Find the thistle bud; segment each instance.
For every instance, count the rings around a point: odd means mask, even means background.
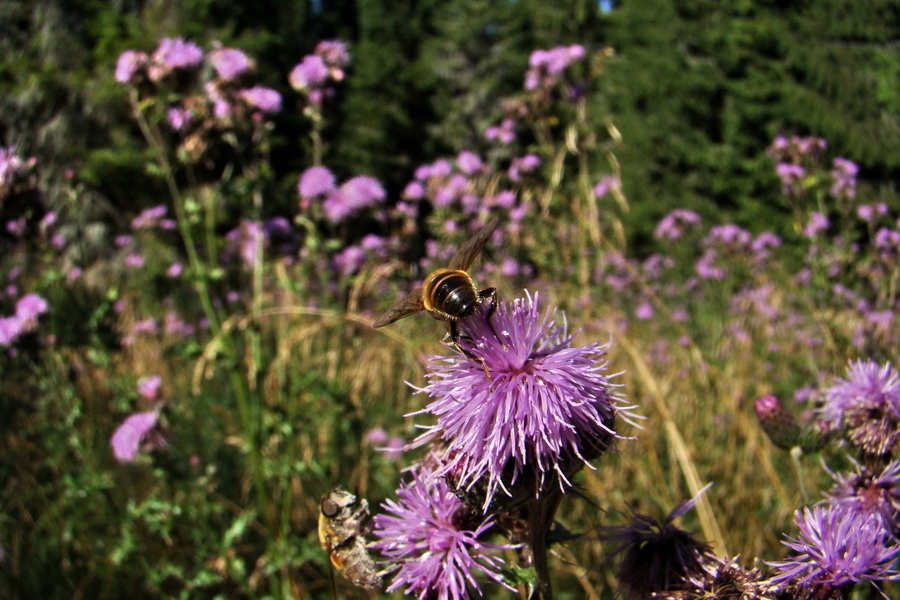
[[[797,445],[801,435],[801,429],[794,416],[781,402],[778,398],[772,395],[767,395],[757,400],[753,405],[762,428],[774,444],[781,449],[788,450]]]

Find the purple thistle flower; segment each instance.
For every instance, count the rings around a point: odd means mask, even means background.
[[[9,347],[16,341],[23,331],[23,327],[22,320],[15,316],[5,317],[0,318],[0,347]]]
[[[366,176],[357,176],[346,181],[340,188],[342,195],[344,199],[354,211],[373,205],[385,199],[386,193],[384,189],[378,180],[372,177]]]
[[[418,181],[410,181],[402,192],[401,197],[408,200],[419,200],[425,197],[425,189],[422,183]]]
[[[459,354],[432,358],[427,386],[419,390],[434,399],[423,411],[437,416],[437,423],[418,439],[420,444],[438,433],[448,446],[443,465],[435,474],[450,476],[455,489],[484,493],[483,504],[487,509],[498,488],[514,499],[537,496],[551,480],[557,479],[561,490],[570,484],[567,477],[607,449],[614,438],[621,438],[612,427],[620,412],[631,423],[633,406],[623,404],[605,374],[607,346],[596,343],[574,348],[565,321],[557,326],[555,309],[539,310],[537,297],[530,297],[509,304],[499,303],[490,323],[503,339],[495,337],[483,316],[474,316],[460,323],[460,330],[467,335],[460,343],[484,361],[484,365]]]
[[[382,427],[377,427],[369,430],[366,434],[364,438],[365,443],[376,446],[380,446],[386,443],[389,439],[386,431]]]
[[[700,216],[692,211],[684,209],[674,209],[659,222],[654,233],[655,237],[671,241],[679,238],[684,234],[686,227],[699,225],[701,221]]]
[[[166,112],[166,122],[173,131],[180,131],[185,128],[190,124],[192,117],[191,111],[182,107],[171,107]]]
[[[139,379],[136,386],[138,393],[147,400],[154,400],[158,397],[161,386],[161,376],[148,376]]]
[[[118,57],[115,72],[115,80],[120,83],[125,84],[130,83],[137,73],[149,63],[149,56],[145,53],[132,50],[127,50]]]
[[[786,560],[766,563],[776,568],[777,574],[770,579],[771,583],[778,585],[791,583],[808,590],[841,588],[865,581],[897,580],[900,574],[891,567],[900,550],[900,546],[892,539],[879,515],[862,513],[839,504],[804,509],[795,513],[794,521],[800,529],[798,538],[789,538],[781,543],[798,553]]]
[[[329,72],[328,68],[322,58],[316,55],[308,55],[298,64],[294,68],[289,75],[289,83],[294,89],[299,91],[318,88],[326,82]]]
[[[328,67],[333,68],[341,69],[347,66],[351,60],[345,43],[339,40],[327,40],[318,43],[314,50],[315,55],[319,56]]]
[[[311,198],[328,193],[335,190],[336,182],[335,177],[327,167],[317,166],[313,166],[306,169],[301,175],[298,182],[298,192],[301,198]]]
[[[825,403],[821,410],[823,419],[835,429],[845,428],[850,442],[870,455],[879,456],[891,454],[900,444],[900,376],[890,363],[879,365],[871,360],[858,360],[849,364],[847,379],[836,379],[835,384],[825,391]]]
[[[838,157],[833,160],[833,169],[831,173],[833,180],[833,184],[830,191],[831,195],[836,198],[841,198],[854,199],[856,196],[857,181],[856,176],[860,170],[857,164],[847,159]]]
[[[24,296],[17,301],[16,306],[16,316],[22,323],[22,327],[27,330],[35,325],[39,316],[45,313],[49,309],[48,302],[38,294],[32,293]]]
[[[232,81],[247,71],[253,68],[253,62],[241,50],[230,48],[219,48],[212,51],[209,56],[210,62],[220,78],[227,81]]]
[[[803,230],[803,235],[808,238],[812,238],[817,236],[827,230],[830,225],[828,218],[819,212],[813,212],[810,216],[809,222]]]
[[[806,174],[805,170],[802,166],[791,163],[780,163],[776,165],[776,171],[783,184],[782,192],[786,195],[791,195],[798,192],[797,184]]]
[[[247,104],[267,114],[274,114],[280,112],[282,104],[282,99],[280,94],[275,90],[270,88],[259,86],[255,86],[251,88],[242,90],[238,94]]]
[[[596,185],[593,190],[595,195],[598,199],[601,199],[607,195],[611,189],[618,189],[621,185],[619,178],[614,176],[604,176]]]
[[[832,474],[837,484],[827,493],[827,503],[832,504],[841,504],[859,513],[879,515],[896,538],[900,530],[900,461],[894,461],[886,465],[879,473],[866,466],[856,465],[855,474]]]
[[[147,229],[155,227],[159,224],[159,222],[167,213],[167,209],[166,205],[159,205],[154,207],[148,208],[142,211],[131,221],[131,227],[134,229]]]
[[[128,267],[134,269],[139,269],[143,267],[145,263],[145,259],[142,255],[135,253],[129,253],[124,259],[124,264]]]
[[[340,190],[334,190],[328,194],[322,204],[322,207],[328,220],[333,223],[339,223],[345,220],[353,213],[354,209],[352,205],[346,200]]]
[[[165,442],[157,428],[158,424],[158,414],[154,411],[139,413],[130,416],[116,429],[111,438],[110,443],[115,457],[119,462],[128,463],[134,462],[142,448],[161,448],[165,446]]]
[[[153,61],[169,69],[185,69],[195,67],[201,63],[203,56],[203,51],[196,45],[190,42],[186,42],[183,38],[163,38],[153,56]]]
[[[456,600],[468,598],[468,586],[477,586],[474,575],[479,571],[511,591],[516,590],[504,582],[499,572],[504,562],[494,554],[496,550],[510,547],[485,543],[479,539],[493,526],[493,517],[482,517],[456,497],[441,478],[428,476],[414,469],[411,482],[402,483],[397,492],[398,500],[386,500],[382,505],[383,513],[375,515],[373,519],[375,541],[369,546],[380,551],[396,569],[387,592],[405,588],[405,594],[415,594],[419,599]]]
[[[473,175],[482,169],[483,163],[478,155],[469,151],[462,151],[457,157],[456,162],[461,172],[467,175]]]

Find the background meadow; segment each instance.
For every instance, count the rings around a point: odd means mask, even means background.
[[[854,462],[837,436],[801,455],[776,446],[761,426],[753,403],[772,394],[809,428],[834,378],[846,378],[849,361],[895,362],[900,348],[900,207],[895,183],[900,179],[900,11],[891,3],[656,0],[647,3],[539,2],[113,2],[14,1],[4,4],[0,85],[0,457],[0,598],[331,598],[334,580],[340,598],[380,597],[354,588],[331,571],[315,532],[321,495],[337,485],[366,497],[375,513],[421,453],[401,451],[429,423],[421,393],[429,357],[449,352],[440,342],[446,326],[421,313],[377,331],[370,325],[493,216],[501,224],[470,271],[480,287],[496,286],[503,303],[537,293],[543,306],[559,307],[579,345],[609,342],[608,369],[624,398],[639,406],[641,428],[617,424],[625,439],[578,474],[556,518],[575,537],[551,548],[556,598],[613,598],[618,568],[600,528],[625,523],[633,510],[660,519],[711,481],[714,485],[678,523],[747,567],[785,559],[784,534],[795,536],[794,510],[814,504]],[[484,583],[487,598],[515,596],[495,583]],[[857,597],[877,597],[861,585]]]

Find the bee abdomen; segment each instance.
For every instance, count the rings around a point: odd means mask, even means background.
[[[473,313],[478,303],[478,296],[471,278],[463,271],[449,271],[442,274],[432,282],[430,299],[434,309],[454,319],[464,318]]]

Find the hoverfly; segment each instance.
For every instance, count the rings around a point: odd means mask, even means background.
[[[355,585],[367,589],[380,589],[382,585],[381,576],[377,573],[375,563],[367,550],[363,532],[363,522],[368,516],[368,502],[340,488],[336,488],[323,495],[320,505],[320,512],[318,524],[318,535],[321,546],[329,555],[330,561],[337,571]]]
[[[471,316],[480,304],[489,301],[489,305],[486,315],[486,321],[492,333],[502,343],[490,320],[497,307],[497,293],[494,287],[479,290],[466,270],[475,260],[488,238],[493,234],[499,223],[499,218],[494,218],[463,245],[459,249],[451,259],[447,268],[436,269],[426,277],[420,289],[412,292],[395,304],[373,324],[373,328],[379,328],[424,310],[436,319],[449,322],[448,334],[454,347],[470,359],[481,364],[489,380],[490,376],[483,359],[461,346],[458,322]]]

